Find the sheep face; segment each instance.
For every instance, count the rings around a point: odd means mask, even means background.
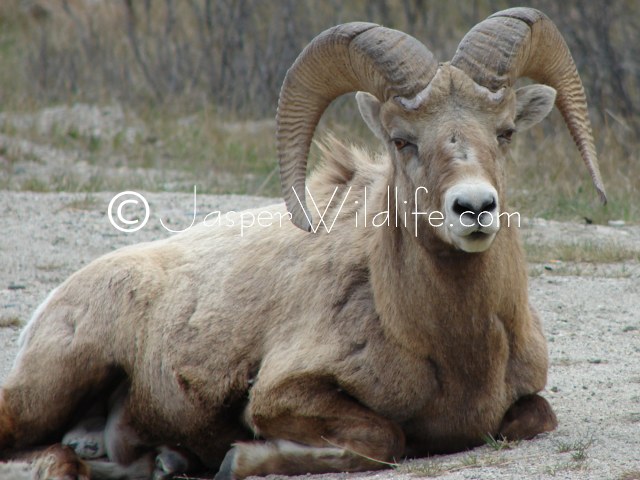
[[[427,245],[434,245],[434,237],[438,242],[465,252],[482,252],[490,247],[500,227],[501,206],[505,205],[504,192],[504,165],[506,152],[514,132],[523,130],[542,120],[552,109],[555,98],[555,89],[541,85],[534,85],[516,90],[503,87],[495,93],[477,84],[462,71],[448,64],[440,66],[429,86],[412,98],[396,97],[382,103],[371,95],[361,92],[357,96],[359,107],[364,119],[373,132],[387,145],[392,162],[392,184],[398,191],[398,211],[407,218],[415,218],[415,234]]]

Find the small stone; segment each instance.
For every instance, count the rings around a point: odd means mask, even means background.
[[[626,225],[625,221],[621,220],[609,220],[608,223],[609,226],[616,227],[622,227]]]

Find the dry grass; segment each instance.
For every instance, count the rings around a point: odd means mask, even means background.
[[[567,441],[561,440],[556,441],[556,449],[557,453],[570,453],[573,460],[577,462],[584,461],[588,456],[587,450],[594,444],[594,440],[592,435],[588,435],[583,439]]]
[[[67,203],[64,207],[65,209],[87,211],[97,210],[103,208],[103,205],[90,193],[86,193],[83,198],[74,200]]]
[[[97,168],[129,168],[164,172],[155,183],[146,174],[128,176],[125,183],[110,180],[108,175],[93,175],[91,179],[80,181],[72,172],[44,180],[36,178],[28,179],[17,187],[23,190],[44,191],[92,191],[140,188],[151,190],[170,190],[172,172],[178,172],[183,179],[178,185],[186,191],[195,184],[202,193],[241,193],[270,196],[280,196],[275,147],[275,125],[272,120],[244,121],[222,117],[211,109],[204,109],[189,115],[169,107],[156,107],[140,111],[135,117],[145,125],[145,131],[132,142],[124,141],[121,134],[107,140],[80,135],[75,131],[58,130],[45,135],[34,130],[18,132],[21,137],[65,151],[79,152],[84,162]],[[602,132],[600,160],[603,178],[609,194],[608,206],[600,205],[587,173],[566,129],[555,116],[529,135],[525,134],[514,141],[513,150],[508,166],[508,184],[512,208],[524,216],[584,221],[605,224],[610,220],[622,220],[633,223],[640,221],[640,163],[624,155],[625,148],[614,142],[614,135],[607,126]],[[379,141],[371,136],[359,119],[352,99],[348,99],[331,110],[315,137],[320,139],[328,128],[345,140],[364,145],[373,150],[380,148]],[[621,259],[638,258],[631,252],[620,251],[614,247],[600,251],[594,246],[584,245],[577,249],[571,246],[557,246],[555,258],[576,261],[606,261],[605,256]],[[1,167],[9,171],[20,159],[43,163],[31,152],[20,152],[6,146],[0,153],[7,162]],[[0,133],[15,135],[15,129],[9,125],[0,127]],[[548,251],[538,252],[531,246],[529,255],[535,258]],[[6,175],[3,188],[16,188]]]
[[[7,316],[9,317],[0,317],[0,328],[21,328],[24,324],[24,323],[20,318],[12,316]]]
[[[26,150],[15,144],[0,145],[0,170],[5,174],[0,176],[0,188],[42,192],[55,191],[89,192],[131,189],[189,191],[196,185],[200,193],[246,193],[269,196],[279,196],[279,189],[275,148],[275,125],[272,120],[254,121],[225,121],[208,108],[191,115],[167,107],[148,109],[126,116],[125,122],[130,122],[131,128],[145,126],[132,138],[125,138],[124,129],[114,135],[99,137],[81,132],[72,125],[56,127],[42,131],[35,127],[17,128],[8,121],[0,125],[0,134],[29,141],[33,145],[46,146],[45,154],[38,149]],[[44,165],[59,161],[49,157],[76,158],[86,166],[85,170],[74,168],[43,177],[30,164]],[[28,171],[32,174],[15,179],[15,169]],[[35,111],[26,115],[36,117],[41,113]],[[47,157],[49,151],[56,153]]]
[[[80,152],[80,159],[99,170],[87,180],[71,172],[44,179],[36,175],[14,183],[10,173],[17,162],[42,162],[37,155],[0,146],[0,187],[39,191],[91,191],[133,189],[190,191],[194,183],[202,193],[239,193],[279,196],[273,124],[266,122],[239,122],[238,112],[222,106],[221,102],[231,98],[254,104],[261,115],[273,118],[280,77],[272,75],[258,87],[237,81],[222,94],[203,79],[188,85],[190,69],[202,64],[221,69],[215,57],[203,59],[194,18],[190,9],[198,2],[175,2],[177,19],[168,46],[184,49],[181,56],[163,48],[163,28],[167,27],[163,2],[154,3],[149,26],[139,25],[140,41],[153,72],[164,79],[155,86],[163,91],[160,102],[129,49],[124,2],[104,2],[90,16],[80,0],[69,2],[77,16],[67,14],[56,1],[42,1],[53,13],[43,20],[27,13],[20,0],[7,0],[0,3],[0,111],[35,112],[53,104],[87,101],[105,104],[120,99],[131,109],[128,116],[140,118],[146,131],[131,143],[118,136],[106,140],[67,129],[43,135],[35,131],[18,131],[6,124],[0,132],[66,151]],[[633,119],[626,120],[603,106],[597,113],[595,133],[603,179],[609,194],[608,206],[601,206],[568,132],[557,112],[530,132],[517,136],[508,164],[510,206],[524,216],[576,220],[586,218],[598,224],[614,220],[640,221],[640,162],[637,158],[638,142]],[[451,54],[460,33],[469,28],[468,12],[429,1],[428,23],[441,18],[428,32],[417,32],[442,59]],[[377,149],[380,145],[365,129],[352,99],[344,98],[334,104],[320,126],[334,130],[338,136]],[[308,19],[308,32],[301,23],[294,42],[283,41],[288,53],[276,52],[268,61],[288,62],[308,40],[309,31],[318,31],[334,21],[332,8],[315,6],[318,18]],[[342,15],[372,15],[373,22],[381,12],[353,4],[342,8]],[[398,28],[427,28],[416,24],[412,27],[401,9],[392,9],[390,15]],[[251,36],[242,55],[256,55],[264,45]],[[99,169],[140,169],[126,178],[112,176]],[[235,59],[248,62],[256,75],[266,75],[254,58],[266,60],[261,56]],[[477,14],[483,16],[494,7],[480,1]],[[233,64],[228,72],[246,73],[243,66]],[[438,28],[446,30],[439,36],[428,41]],[[118,74],[134,83],[124,85]],[[251,35],[266,35],[266,31],[256,30]],[[288,66],[272,65],[279,72]],[[283,40],[272,31],[274,42]],[[176,83],[167,82],[174,74]],[[292,15],[301,7],[296,3]],[[192,66],[185,59],[195,59]],[[181,58],[187,63],[174,63]]]
[[[565,243],[543,244],[529,242],[525,242],[525,247],[528,261],[534,263],[544,263],[558,261],[566,262],[589,263],[612,263],[634,261],[640,261],[640,247],[636,249],[629,248],[615,243],[595,243],[587,241],[570,241]]]
[[[608,193],[608,205],[602,206],[599,202],[586,169],[582,164],[579,154],[559,114],[555,110],[550,118],[523,135],[514,143],[509,164],[509,178],[511,205],[516,210],[529,217],[554,218],[564,220],[587,220],[596,223],[605,223],[609,220],[621,220],[637,222],[640,217],[640,162],[628,153],[636,150],[637,139],[616,124],[597,126],[594,130],[602,176]]]
[[[618,480],[640,480],[640,470],[632,470],[634,471],[630,471],[624,472],[620,477],[619,475]]]
[[[538,277],[543,275],[562,276],[577,276],[607,278],[631,278],[638,275],[640,269],[640,265],[636,263],[631,265],[616,263],[617,264],[591,263],[586,264],[582,263],[574,263],[554,262],[550,264],[530,264],[529,269],[529,276],[534,277]]]
[[[457,455],[453,461],[448,455],[431,458],[413,460],[403,463],[396,469],[399,473],[413,475],[417,477],[423,477],[432,478],[464,471],[481,468],[492,467],[498,467],[506,465],[512,462],[503,456],[492,453],[473,453],[469,452],[461,456]]]

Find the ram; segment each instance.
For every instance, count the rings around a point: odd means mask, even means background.
[[[109,441],[134,439],[136,452],[180,446],[223,479],[253,475],[370,470],[405,457],[463,450],[481,444],[486,434],[522,440],[556,428],[557,420],[548,402],[538,394],[546,385],[548,357],[540,320],[528,301],[526,265],[516,227],[505,222],[505,158],[512,135],[540,121],[557,104],[602,198],[606,200],[598,168],[583,87],[566,44],[549,18],[534,9],[519,8],[498,12],[473,28],[463,39],[451,63],[438,63],[426,46],[404,33],[367,23],[341,24],[317,36],[304,50],[286,75],[278,106],[277,143],[285,204],[263,209],[274,218],[290,213],[292,222],[243,228],[233,220],[215,228],[204,224],[164,240],[124,248],[104,256],[71,276],[49,296],[25,329],[15,364],[0,393],[0,450],[26,447],[64,434],[78,418],[78,412],[119,389],[118,429],[105,430]],[[306,185],[306,163],[314,131],[326,107],[338,96],[354,91],[364,120],[387,149],[375,156],[330,138],[323,147],[324,162]],[[67,473],[81,477],[85,464],[66,462]],[[541,83],[516,89],[513,84],[523,75]]]

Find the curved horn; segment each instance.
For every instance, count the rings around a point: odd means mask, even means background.
[[[512,86],[519,77],[526,76],[538,82],[551,86],[557,90],[556,104],[562,115],[578,148],[603,203],[607,201],[604,187],[601,178],[588,113],[585,92],[571,54],[561,34],[548,17],[538,10],[527,8],[512,8],[494,14],[470,30],[461,41],[451,64],[465,71],[478,83],[494,91],[503,86]]]
[[[358,90],[367,91],[383,102],[394,96],[412,97],[426,87],[435,74],[437,63],[431,52],[420,42],[407,34],[368,23],[355,22],[336,26],[320,34],[303,50],[287,73],[280,94],[277,116],[277,146],[283,195],[294,224],[305,231],[311,231],[311,217],[306,205],[305,185],[307,159],[314,131],[321,116],[329,104],[340,95]]]

